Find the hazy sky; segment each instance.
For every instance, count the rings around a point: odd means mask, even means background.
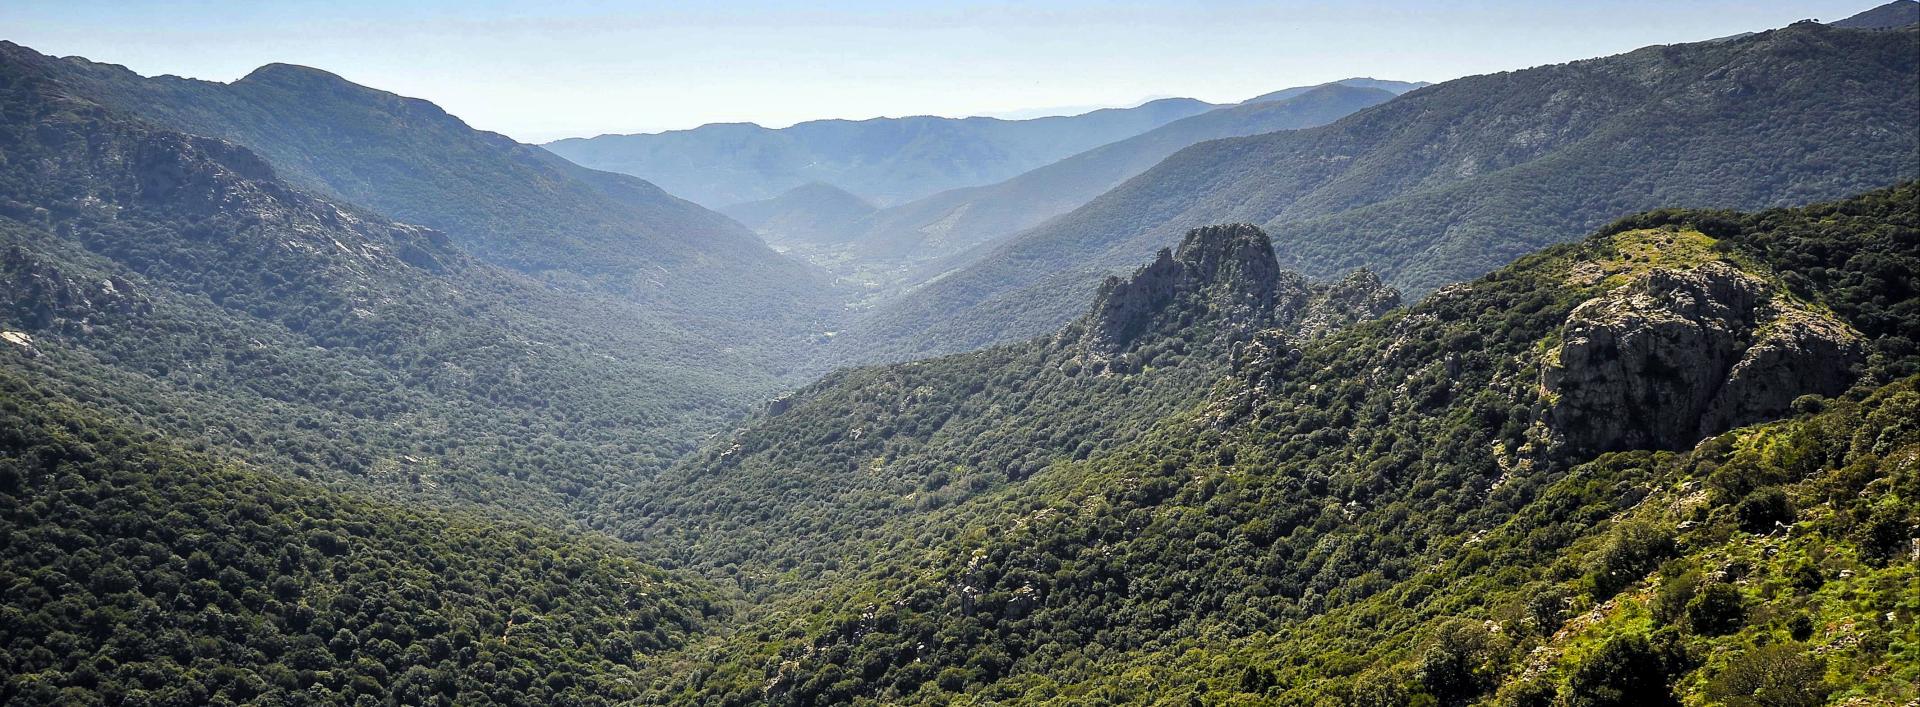
[[[1106,3],[1040,0],[1001,3],[886,1],[860,2],[498,2],[486,0],[310,0],[239,2],[111,0],[0,0],[0,36],[41,51],[126,65],[138,72],[231,81],[263,63],[284,62],[320,67],[360,83],[433,101],[474,125],[528,141],[611,132],[647,132],[724,121],[750,121],[777,127],[812,118],[934,115],[1033,114],[1038,109],[1134,104],[1147,97],[1177,95],[1228,103],[1278,88],[1355,76],[1432,81],[1615,53],[1647,45],[1688,41],[1777,27],[1808,17],[1832,21],[1877,4],[1874,0],[1543,1],[1209,2]]]

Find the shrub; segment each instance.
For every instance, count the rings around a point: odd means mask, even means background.
[[[1734,512],[1742,528],[1748,532],[1759,533],[1769,532],[1779,524],[1791,524],[1795,517],[1795,511],[1783,490],[1778,487],[1768,487],[1754,492],[1739,502]]]
[[[1670,660],[1646,637],[1639,634],[1614,637],[1578,666],[1568,682],[1571,707],[1592,707],[1677,705],[1668,682]]]
[[[1824,704],[1833,687],[1824,680],[1824,666],[1820,660],[1809,655],[1803,643],[1776,643],[1751,650],[1733,659],[1708,685],[1708,696],[1731,707],[1812,707]]]
[[[1738,629],[1745,619],[1746,613],[1745,600],[1738,588],[1726,583],[1714,583],[1687,602],[1687,615],[1689,626],[1695,633],[1703,635],[1724,635]]]

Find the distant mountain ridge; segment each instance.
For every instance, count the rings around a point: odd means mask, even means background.
[[[1382,90],[1398,95],[1433,84],[1424,81],[1412,82],[1378,79],[1370,77],[1355,77],[1312,86],[1303,86],[1287,88],[1261,95],[1242,101],[1239,105],[1246,105],[1287,99],[1320,88],[1332,86]]]
[[[994,183],[1063,158],[1220,107],[1188,97],[1152,100],[1137,107],[1101,109],[1077,115],[1013,120],[982,117],[954,118],[919,116],[857,120],[816,120],[774,130],[749,123],[718,123],[680,131],[564,139],[544,144],[545,148],[584,166],[642,177],[679,196],[716,208],[768,199],[808,182],[826,182],[885,208],[950,189]],[[1344,80],[1381,88],[1405,88],[1414,84],[1366,79]]]
[[[679,196],[714,207],[767,199],[807,182],[824,181],[880,205],[898,203],[946,189],[996,181],[1082,150],[1139,133],[1171,121],[1214,108],[1196,99],[1174,98],[1151,101],[1135,108],[1099,110],[1079,115],[1016,120],[922,116],[857,120],[817,120],[775,130],[748,123],[711,124],[694,129],[653,134],[609,135],[553,141],[542,147],[587,167],[642,177]]]
[[[1364,265],[1416,295],[1477,274],[1546,243],[1571,238],[1629,210],[1663,205],[1757,207],[1835,197],[1916,177],[1920,139],[1920,58],[1912,28],[1870,32],[1803,24],[1732,40],[1651,47],[1616,56],[1462,79],[1427,87],[1323,127],[1206,142],[1187,148],[1080,208],[1015,237],[978,261],[881,306],[834,342],[839,360],[888,360],[970,348],[1044,332],[1074,316],[1070,303],[1090,292],[1102,277],[1166,244],[1197,222],[1247,221],[1274,232],[1283,264],[1318,276]]]
[[[1083,152],[996,184],[948,191],[877,212],[859,226],[849,245],[870,258],[942,259],[1014,234],[1081,205],[1188,145],[1212,139],[1318,126],[1391,99],[1397,94],[1383,89],[1335,84],[1290,90],[1178,120],[1142,134]]]

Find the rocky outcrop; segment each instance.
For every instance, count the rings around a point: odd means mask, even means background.
[[[1205,313],[1251,327],[1266,324],[1280,297],[1303,298],[1307,295],[1305,279],[1280,270],[1268,235],[1249,223],[1201,227],[1188,232],[1176,250],[1161,249],[1155,260],[1128,278],[1110,277],[1101,285],[1090,313],[1086,316],[1085,341],[1090,350],[1113,353],[1123,349],[1156,326]]]
[[[151,305],[127,280],[117,277],[89,279],[72,276],[58,268],[37,259],[16,244],[0,256],[0,317],[9,328],[17,328],[29,332],[46,332],[64,334],[82,334],[104,318],[137,316],[150,311]]]
[[[1378,275],[1369,270],[1361,269],[1353,272],[1340,280],[1324,285],[1314,287],[1314,292],[1306,307],[1296,319],[1293,329],[1296,337],[1304,339],[1314,338],[1359,322],[1375,319],[1400,306],[1402,302],[1400,292],[1382,281]]]
[[[1709,262],[1687,270],[1656,269],[1637,276],[1631,282],[1575,307],[1562,329],[1560,345],[1543,370],[1541,383],[1550,403],[1546,422],[1566,449],[1588,452],[1634,449],[1684,449],[1706,436],[1783,414],[1795,398],[1807,394],[1833,395],[1851,383],[1866,352],[1859,336],[1842,323],[1777,293],[1769,283],[1722,262]]]
[[[1280,269],[1268,235],[1253,225],[1231,224],[1190,230],[1176,250],[1161,250],[1155,261],[1126,278],[1110,277],[1100,289],[1089,314],[1060,333],[1061,340],[1079,350],[1082,362],[1110,372],[1131,369],[1128,351],[1150,341],[1178,338],[1186,345],[1213,349],[1227,356],[1226,361],[1236,369],[1253,360],[1285,354],[1299,343],[1358,322],[1377,318],[1400,304],[1400,294],[1372,273],[1361,269],[1334,283],[1313,283],[1297,273]]]

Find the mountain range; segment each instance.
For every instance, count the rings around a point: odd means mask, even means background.
[[[1220,107],[1192,98],[1166,98],[1129,108],[1102,109],[1078,115],[1026,119],[913,117],[810,121],[775,130],[748,123],[709,124],[695,129],[652,134],[607,135],[554,141],[543,146],[563,157],[589,167],[643,177],[673,193],[714,208],[771,198],[809,182],[825,182],[883,207],[899,204],[950,189],[994,183],[1080,152],[1138,134],[1173,121]],[[1409,86],[1400,82],[1349,79],[1382,87]]]
[[[1231,221],[1257,222],[1273,232],[1284,264],[1317,276],[1365,265],[1415,297],[1490,269],[1543,245],[1576,237],[1627,211],[1664,206],[1757,207],[1836,197],[1915,177],[1920,101],[1915,29],[1853,30],[1804,23],[1731,40],[1652,47],[1617,56],[1460,79],[1431,86],[1321,127],[1205,142],[1186,148],[1073,211],[993,244],[915,291],[882,303],[835,341],[835,360],[895,359],[960,350],[1037,335],[1064,323],[1102,277],[1163,247],[1192,224]]]

